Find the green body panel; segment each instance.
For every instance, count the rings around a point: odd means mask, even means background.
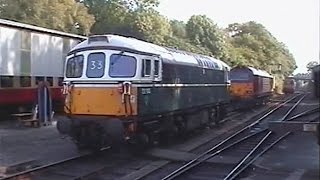
[[[165,113],[190,108],[194,108],[210,104],[215,104],[227,101],[229,96],[227,92],[227,86],[223,86],[209,87],[202,86],[200,87],[152,87],[148,88],[140,87],[138,90],[138,113],[140,116],[149,115],[153,115]]]

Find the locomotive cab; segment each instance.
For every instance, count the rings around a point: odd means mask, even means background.
[[[137,87],[132,87],[132,83],[155,83],[161,81],[162,77],[161,71],[162,69],[162,62],[159,56],[155,54],[149,54],[141,52],[129,52],[119,48],[113,48],[100,46],[101,41],[109,42],[105,39],[98,39],[94,36],[84,43],[86,47],[70,52],[66,62],[65,84],[65,88],[70,89],[67,92],[73,91],[67,94],[66,105],[67,113],[83,115],[96,115],[119,116],[126,116],[137,115]],[[94,50],[90,49],[91,46],[100,47],[100,49],[95,48]],[[109,101],[100,101],[104,99]]]

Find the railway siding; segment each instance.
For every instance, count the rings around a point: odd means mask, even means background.
[[[186,138],[183,142],[179,142],[175,145],[160,145],[143,153],[135,155],[107,152],[101,153],[97,156],[85,157],[66,162],[61,164],[57,163],[54,168],[42,169],[42,165],[49,166],[50,152],[57,154],[70,151],[69,154],[60,154],[59,159],[65,160],[75,155],[79,155],[70,144],[67,139],[61,139],[57,134],[56,130],[52,131],[54,127],[46,127],[33,132],[23,129],[27,131],[3,129],[0,133],[5,134],[9,137],[9,134],[13,132],[19,134],[20,137],[11,138],[13,147],[15,138],[20,142],[25,145],[29,143],[28,148],[19,146],[26,151],[21,153],[33,157],[30,155],[41,148],[33,149],[32,146],[37,147],[47,145],[48,152],[40,154],[32,161],[20,164],[17,169],[23,170],[23,166],[38,165],[41,170],[31,174],[30,178],[40,178],[45,176],[48,179],[119,179],[123,180],[132,179],[159,179],[163,178],[171,172],[194,159],[209,148],[218,144],[226,139],[231,134],[251,124],[249,136],[242,136],[243,139],[250,139],[253,141],[240,141],[236,143],[234,148],[230,149],[219,155],[214,152],[210,155],[206,155],[195,161],[197,162],[204,161],[197,167],[191,171],[188,171],[181,179],[214,177],[221,179],[225,178],[228,173],[235,172],[227,176],[232,179],[237,176],[252,179],[262,179],[266,177],[270,178],[289,177],[313,179],[318,176],[316,175],[313,167],[319,168],[319,163],[314,162],[315,159],[319,159],[319,148],[314,147],[315,140],[308,135],[303,137],[313,141],[312,142],[304,140],[297,134],[292,134],[284,140],[278,139],[286,132],[276,133],[272,133],[268,132],[264,123],[260,126],[255,127],[252,123],[264,117],[264,113],[271,110],[268,106],[251,111],[240,113],[232,113],[220,127],[206,130],[201,133],[192,134],[190,138]],[[281,109],[276,113],[276,118],[267,118],[268,121],[278,119],[282,115],[286,114],[289,119],[299,115],[309,107],[313,105],[314,101],[304,100],[300,105],[296,105],[296,109],[291,108],[297,102],[299,102],[299,97],[295,97],[293,102]],[[294,148],[295,143],[291,142],[296,135],[299,143],[303,146],[308,148],[308,156],[304,155],[302,147],[298,148]],[[287,163],[298,163],[296,166],[292,165],[287,166]],[[310,120],[315,118],[313,116],[305,115]],[[288,150],[299,150],[299,152],[292,153]],[[40,136],[46,134],[51,136],[45,138]],[[257,142],[261,142],[261,147],[257,146]],[[6,155],[0,151],[2,158]],[[31,137],[34,138],[29,141],[25,140]],[[233,168],[239,166],[240,171]],[[263,156],[257,156],[263,151]],[[229,143],[225,147],[234,145]],[[53,144],[48,143],[49,138]],[[291,155],[296,156],[290,160]],[[258,151],[252,151],[254,147]],[[245,155],[248,159],[242,159]],[[14,169],[15,165],[9,168]],[[248,156],[249,151],[252,156]],[[288,114],[289,109],[292,113]],[[264,138],[265,142],[260,140]],[[233,149],[239,149],[234,152]],[[31,166],[30,172],[33,171]],[[273,153],[277,153],[275,157]]]

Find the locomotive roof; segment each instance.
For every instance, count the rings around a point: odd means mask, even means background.
[[[263,70],[258,69],[251,67],[236,67],[231,70],[237,70],[244,71],[244,69],[247,73],[248,71],[252,73],[252,75],[265,77],[272,78],[273,78],[270,74]]]
[[[272,76],[270,74],[263,70],[252,68],[254,67],[248,67],[248,69],[252,71],[253,75],[255,75],[259,76],[272,78]]]
[[[81,39],[85,39],[88,37],[78,35],[55,30],[45,28],[32,25],[30,25],[18,22],[2,19],[0,19],[0,26],[13,27],[11,28],[23,29],[37,32],[49,34],[66,37],[73,38]]]
[[[106,34],[108,35],[97,35],[91,36],[86,40],[80,43],[73,48],[69,54],[79,51],[90,49],[95,49],[99,48],[104,49],[108,48],[109,49],[124,51],[130,52],[147,55],[160,56],[165,62],[178,64],[182,64],[194,66],[199,66],[210,69],[218,69],[222,70],[222,69],[226,68],[230,71],[230,67],[224,62],[220,60],[216,59],[212,57],[192,53],[171,48],[168,48],[160,46],[130,37],[125,37],[117,35],[112,35]]]

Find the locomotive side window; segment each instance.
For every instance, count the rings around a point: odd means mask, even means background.
[[[29,76],[21,76],[20,79],[20,83],[21,87],[31,87],[31,77]]]
[[[0,79],[1,83],[0,81],[1,87],[13,87],[13,76],[0,76]]]
[[[151,74],[151,60],[147,59],[144,59],[143,62],[143,77],[149,77]]]
[[[87,65],[86,76],[89,78],[99,78],[103,76],[105,71],[105,54],[103,53],[92,53],[88,56],[87,61]]]
[[[77,56],[76,56],[68,59],[67,63],[66,72],[66,77],[71,78],[78,78],[82,76],[83,65],[83,61],[84,57],[81,55]]]
[[[154,68],[155,70],[154,74],[155,76],[159,76],[159,72],[160,68],[159,70],[160,63],[159,60],[155,60],[155,68]]]
[[[136,67],[137,61],[135,57],[124,55],[118,54],[114,54],[110,56],[109,77],[134,77],[136,73]]]

